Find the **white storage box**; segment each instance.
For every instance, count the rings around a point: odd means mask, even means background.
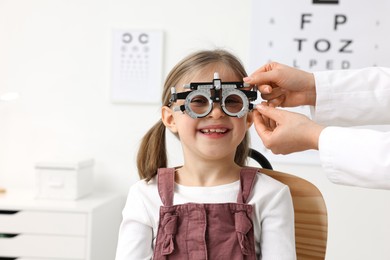
[[[70,163],[38,163],[35,165],[36,177],[36,198],[55,199],[69,199],[74,200],[87,195],[92,192],[93,186],[93,170],[94,160],[91,159]]]

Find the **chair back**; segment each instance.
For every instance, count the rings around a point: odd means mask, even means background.
[[[283,183],[289,187],[292,197],[294,209],[295,221],[295,236],[296,244],[297,260],[324,260],[325,258],[327,242],[327,229],[328,225],[327,220],[327,210],[325,202],[321,193],[316,186],[308,181],[297,176],[272,170],[268,169],[259,169],[259,171]]]

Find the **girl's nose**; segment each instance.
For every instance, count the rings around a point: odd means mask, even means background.
[[[209,115],[210,117],[215,118],[217,119],[225,116],[225,114],[222,109],[221,104],[218,102],[214,102],[213,104],[213,108]]]

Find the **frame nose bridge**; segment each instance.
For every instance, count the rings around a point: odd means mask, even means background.
[[[223,104],[221,103],[222,101],[222,94],[223,90],[221,89],[217,89],[213,88],[215,89],[210,89],[210,98],[212,99],[213,103],[218,103]]]

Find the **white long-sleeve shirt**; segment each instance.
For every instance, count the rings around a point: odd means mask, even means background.
[[[328,126],[322,132],[319,139],[319,152],[322,165],[332,182],[340,184],[371,188],[390,189],[390,131],[386,132],[370,129],[370,125],[390,125],[390,68],[373,67],[364,69],[356,70],[314,72],[317,94],[316,106],[313,114],[313,119],[320,124]],[[368,126],[364,129],[348,128],[344,126]]]
[[[254,214],[253,219],[256,253],[258,259],[267,260],[292,260],[296,259],[294,230],[294,215],[292,201],[288,186],[285,185],[263,174],[257,174],[251,195],[248,199],[248,204],[254,205]],[[130,189],[125,207],[123,211],[123,220],[120,227],[118,245],[117,249],[116,260],[142,260],[151,259],[153,255],[153,248],[157,234],[159,215],[159,209],[162,204],[157,188],[156,177],[149,182],[142,180],[134,184]],[[236,202],[240,185],[239,181],[229,184],[210,187],[191,187],[175,184],[174,199],[174,204],[183,204],[188,202],[201,203],[221,203]]]

